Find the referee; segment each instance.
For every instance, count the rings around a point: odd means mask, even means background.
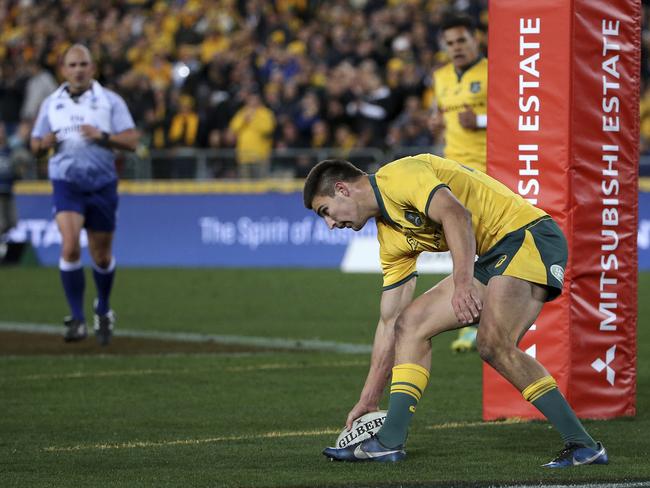
[[[118,199],[114,149],[135,151],[139,135],[124,100],[117,94],[103,87],[93,78],[95,67],[88,49],[84,45],[76,44],[66,50],[62,59],[62,72],[66,81],[42,102],[31,136],[31,149],[38,156],[49,153],[48,172],[53,187],[53,209],[62,239],[62,245],[59,266],[61,279],[71,314],[63,320],[66,327],[64,339],[67,343],[86,339],[87,330],[83,305],[85,282],[81,258],[80,234],[83,227],[87,230],[88,242],[97,294],[94,304],[94,332],[99,345],[109,345],[116,317],[108,304],[116,269],[112,249]]]

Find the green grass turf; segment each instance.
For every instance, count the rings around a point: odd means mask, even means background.
[[[650,302],[640,300],[637,418],[585,422],[594,436],[606,443],[613,461],[609,466],[550,471],[537,467],[551,457],[559,445],[559,436],[545,423],[480,425],[480,360],[475,354],[454,356],[448,350],[450,336],[433,341],[435,376],[419,407],[410,433],[408,462],[388,466],[329,463],[319,454],[323,447],[334,442],[335,434],[309,432],[338,429],[357,396],[369,365],[367,356],[317,353],[269,353],[249,355],[37,356],[0,357],[0,486],[190,486],[257,487],[324,486],[392,486],[528,482],[568,483],[591,481],[650,479],[650,365],[646,359],[650,354]],[[121,270],[113,302],[127,328],[314,338],[368,343],[377,316],[377,277],[318,271]],[[34,268],[1,269],[3,283],[12,283],[0,294],[0,321],[54,322],[65,312],[55,270]],[[650,293],[650,274],[641,275],[639,296]],[[454,428],[429,428],[449,422],[462,423]],[[279,437],[263,436],[273,432],[284,433]],[[424,275],[421,286],[433,278]]]
[[[369,343],[376,325],[381,276],[372,274],[343,275],[337,270],[287,270],[133,269],[118,269],[112,301],[113,308],[117,311],[120,327],[130,329],[315,339]],[[0,320],[58,324],[68,312],[57,270],[52,268],[16,268],[0,269],[3,282],[12,283],[0,294]],[[91,314],[94,289],[91,271],[86,270],[86,313]],[[428,276],[420,280],[423,286],[433,283],[438,277]]]

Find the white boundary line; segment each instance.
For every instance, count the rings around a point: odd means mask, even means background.
[[[0,384],[9,381],[22,381],[64,379],[82,379],[112,377],[158,375],[194,374],[197,369],[131,369],[129,370],[117,370],[86,372],[78,371],[68,373],[56,374],[37,374],[22,376],[13,376],[9,378],[0,377]],[[356,360],[358,361],[349,361],[329,362],[326,364],[290,364],[272,363],[255,365],[223,367],[220,371],[234,373],[258,372],[262,370],[285,370],[327,368],[346,368],[368,366],[366,361]]]
[[[424,427],[428,430],[436,430],[456,428],[481,427],[491,427],[507,425],[525,424],[531,422],[530,420],[518,418],[509,418],[504,420],[491,422],[478,421],[474,422],[448,422],[441,424],[435,424]]]
[[[341,429],[326,428],[328,429],[305,431],[283,432],[269,432],[256,435],[226,436],[198,439],[185,439],[154,441],[135,441],[119,443],[89,444],[80,444],[68,447],[61,447],[53,446],[42,448],[47,452],[64,452],[90,450],[110,450],[178,446],[197,445],[213,443],[268,439],[273,438],[302,437],[329,435],[336,435],[340,433]]]
[[[314,351],[356,354],[369,354],[373,348],[369,345],[345,343],[332,341],[310,340],[263,337],[231,335],[220,335],[193,333],[187,333],[116,329],[115,336],[182,342],[197,342],[201,343],[212,342],[229,345],[235,345],[303,351]],[[41,333],[58,335],[63,333],[63,327],[50,324],[24,323],[0,321],[0,331],[7,331],[27,333]]]
[[[333,428],[329,427],[324,429],[301,431],[274,431],[250,435],[213,437],[200,439],[183,439],[152,441],[134,441],[118,443],[80,444],[68,447],[50,446],[42,449],[47,452],[77,451],[88,450],[101,450],[147,448],[186,445],[198,445],[202,444],[266,439],[273,438],[304,437],[328,435],[338,435],[343,428]],[[519,422],[515,421],[505,421],[501,422],[452,422],[432,425],[425,428],[439,430],[463,428],[473,428],[477,427],[511,425]]]

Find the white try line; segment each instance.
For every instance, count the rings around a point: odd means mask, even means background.
[[[471,422],[449,422],[441,424],[435,424],[424,427],[429,430],[434,430],[458,428],[479,427],[493,427],[497,426],[521,424],[529,423],[529,420],[518,418],[515,417],[493,422],[485,422],[481,421]]]
[[[186,446],[216,443],[242,441],[251,441],[264,439],[298,437],[307,437],[340,434],[342,428],[329,428],[301,431],[286,431],[282,432],[274,431],[263,433],[247,435],[213,437],[198,439],[182,439],[155,441],[132,441],[117,443],[80,444],[66,447],[62,446],[53,446],[42,448],[47,452],[62,452],[92,450],[111,450],[164,447],[175,446]],[[437,430],[494,426],[511,425],[519,422],[515,421],[491,422],[453,422],[431,425],[426,428]]]
[[[0,383],[5,382],[42,380],[70,380],[115,377],[161,375],[195,374],[201,370],[194,368],[182,368],[178,369],[139,369],[119,370],[97,371],[88,372],[82,371],[76,371],[68,373],[36,374],[21,376],[12,376],[8,378],[0,377]],[[274,370],[286,370],[328,368],[368,367],[368,363],[365,361],[345,361],[322,363],[304,364],[290,363],[292,364],[272,363],[266,363],[257,365],[235,366],[224,367],[219,370],[225,372],[237,373],[254,372]],[[212,369],[203,371],[214,371]]]
[[[121,329],[117,328],[113,334],[117,337],[124,337],[148,339],[166,341],[204,343],[212,342],[227,345],[235,345],[271,349],[282,349],[298,351],[314,351],[358,354],[362,353],[369,354],[373,348],[369,345],[317,340],[313,339],[295,339],[263,337],[232,335],[222,335],[191,333],[168,332]],[[0,331],[28,333],[40,333],[62,335],[64,330],[61,325],[10,322],[1,321],[0,326]]]

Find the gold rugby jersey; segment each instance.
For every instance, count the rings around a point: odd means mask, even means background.
[[[486,171],[486,129],[472,130],[465,129],[461,126],[458,119],[458,113],[464,111],[466,105],[472,108],[477,115],[487,115],[487,107],[488,67],[486,58],[481,58],[469,68],[459,78],[451,62],[433,72],[435,96],[438,109],[442,110],[446,127],[444,157],[455,160],[461,163],[484,172]]]
[[[542,210],[535,207],[505,186],[484,173],[476,171],[457,162],[428,154],[421,154],[394,161],[384,166],[374,174],[368,176],[381,211],[381,217],[376,218],[384,289],[400,285],[415,273],[417,258],[422,251],[441,252],[449,250],[442,227],[427,216],[428,206],[435,192],[446,186],[472,214],[472,225],[476,239],[478,256],[483,255],[507,234],[547,214]]]

